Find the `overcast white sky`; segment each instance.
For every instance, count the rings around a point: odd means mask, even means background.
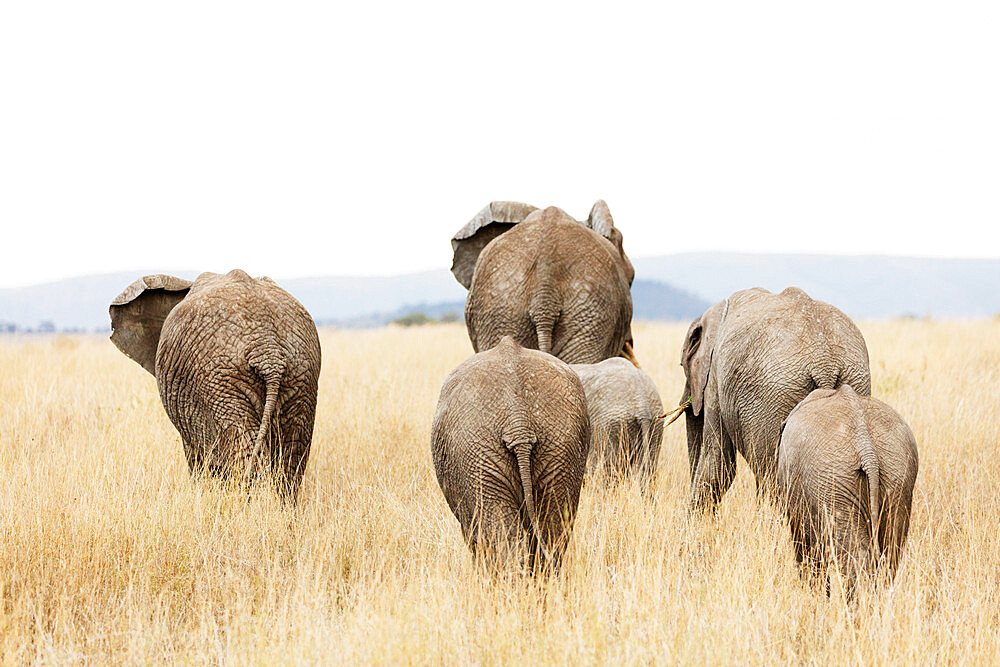
[[[339,274],[388,274],[450,266],[450,236],[491,199],[515,199],[541,206],[553,204],[583,218],[596,198],[606,199],[633,257],[697,250],[911,254],[1000,257],[1000,2],[689,2],[651,6],[616,3],[138,2],[3,2],[0,18],[0,287],[124,269],[167,268],[224,271],[234,267],[275,277]]]

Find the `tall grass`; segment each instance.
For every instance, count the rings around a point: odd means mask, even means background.
[[[863,323],[871,354],[874,394],[894,406],[912,426],[921,453],[909,542],[894,586],[862,597],[856,609],[817,593],[799,580],[784,519],[773,506],[757,503],[752,477],[741,459],[736,482],[713,519],[689,517],[686,449],[682,419],[666,432],[653,497],[644,496],[637,481],[614,486],[587,484],[562,573],[550,579],[484,575],[476,566],[436,484],[429,449],[430,424],[442,379],[472,351],[461,325],[322,333],[324,364],[313,449],[297,509],[285,506],[263,488],[247,496],[218,483],[190,479],[177,434],[161,408],[153,378],[102,338],[10,339],[0,343],[0,659],[13,664],[34,661],[405,662],[758,662],[784,660],[822,662],[1000,662],[1000,543],[998,493],[1000,480],[1000,322],[909,322]],[[686,326],[636,325],[636,353],[661,390],[665,406],[675,405],[684,384],[677,357]]]

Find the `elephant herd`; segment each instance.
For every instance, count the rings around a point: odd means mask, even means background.
[[[872,397],[867,347],[861,333],[846,314],[791,287],[776,295],[759,288],[740,291],[712,306],[689,326],[679,355],[686,381],[680,404],[668,422],[656,387],[636,361],[631,326],[633,269],[606,203],[598,201],[583,222],[556,207],[541,209],[517,202],[491,202],[453,237],[453,274],[468,291],[464,317],[475,354],[452,371],[442,386],[431,430],[431,450],[438,483],[472,550],[494,563],[547,572],[557,569],[570,539],[582,486],[598,467],[607,471],[604,481],[635,474],[650,494],[664,427],[684,413],[686,423],[692,511],[713,510],[733,482],[738,451],[755,475],[759,496],[784,506],[802,576],[828,582],[827,567],[835,564],[846,577],[848,595],[879,572],[893,578],[906,537],[918,463],[914,435],[894,409]],[[190,470],[245,481],[263,475],[294,502],[307,463],[313,431],[321,357],[316,325],[301,304],[272,281],[235,270],[225,275],[203,273],[194,282],[164,275],[144,276],[126,288],[110,305],[113,344],[155,376],[163,406],[181,436]]]

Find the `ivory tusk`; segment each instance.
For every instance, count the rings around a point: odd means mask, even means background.
[[[631,362],[636,368],[641,368],[634,354],[632,345],[630,342],[626,341],[623,346],[620,356]]]
[[[661,415],[657,418],[665,418],[669,417],[669,419],[664,425],[665,428],[677,420],[686,409],[691,406],[691,401],[690,399],[679,406],[672,412]]]

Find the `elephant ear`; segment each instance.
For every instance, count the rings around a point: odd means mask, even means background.
[[[722,319],[724,302],[720,302],[707,310],[703,315],[691,324],[685,338],[681,358],[681,364],[684,369],[689,387],[692,411],[695,416],[700,415],[703,409],[705,388],[707,387],[718,329]]]
[[[605,238],[612,240],[613,229],[615,230],[614,222],[610,212],[609,208],[604,200],[598,200],[593,206],[587,220],[586,225]]]
[[[454,235],[451,241],[454,255],[451,269],[458,282],[468,289],[471,285],[475,265],[481,252],[489,242],[523,220],[538,208],[523,203],[508,201],[492,202],[483,209],[458,232]]]
[[[136,280],[114,299],[109,308],[112,327],[111,340],[124,354],[138,363],[154,376],[156,352],[163,323],[170,311],[186,297],[191,286],[191,281],[167,275],[149,275]]]
[[[623,261],[625,273],[630,287],[633,283],[635,271],[623,248],[623,237],[620,231],[616,228],[608,206],[604,200],[599,200],[593,205],[585,225],[610,241],[618,251]]]

